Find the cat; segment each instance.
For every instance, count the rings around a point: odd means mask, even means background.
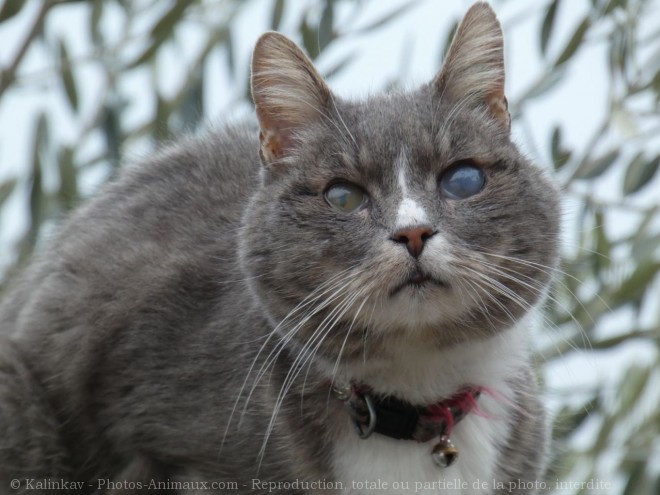
[[[251,123],[230,126],[179,142],[123,172],[94,198],[74,212],[3,299],[0,318],[0,492],[139,493],[156,487],[170,493],[534,493],[542,479],[548,448],[548,429],[530,356],[530,335],[558,258],[559,202],[557,189],[512,143],[505,95],[502,32],[488,3],[475,3],[464,16],[437,77],[413,92],[393,92],[353,103],[333,95],[308,58],[287,37],[270,31],[257,40],[252,63],[252,90],[259,130]]]

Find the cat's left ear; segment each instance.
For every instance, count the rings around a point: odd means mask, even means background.
[[[460,24],[453,39],[441,70],[433,82],[436,91],[443,99],[448,98],[454,101],[485,107],[493,118],[509,129],[511,120],[504,91],[505,78],[503,52],[503,40],[501,26],[492,8],[485,2],[478,2],[469,9]]]
[[[309,124],[322,118],[331,99],[331,92],[308,58],[295,43],[279,33],[270,32],[261,36],[258,40],[253,54],[251,84],[252,94],[260,127],[260,155],[264,165],[276,165],[296,147],[298,133],[305,129]]]

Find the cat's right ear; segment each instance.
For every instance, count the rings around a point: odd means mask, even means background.
[[[494,12],[487,2],[477,2],[469,9],[458,27],[447,54],[441,71],[433,82],[440,97],[449,99],[461,104],[471,104],[485,108],[490,116],[508,130],[510,126],[510,117],[504,92],[504,72],[503,43],[501,26]]]
[[[295,149],[299,132],[312,122],[319,120],[324,114],[331,97],[329,89],[308,58],[295,43],[279,33],[270,32],[262,35],[256,43],[252,61],[251,90],[260,127],[260,156],[264,165],[277,167],[290,152]]]

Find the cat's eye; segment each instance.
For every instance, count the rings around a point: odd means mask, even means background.
[[[366,204],[368,197],[365,191],[358,186],[345,182],[332,184],[326,191],[325,196],[326,201],[337,210],[348,213],[359,210]]]
[[[485,185],[486,179],[483,170],[470,161],[459,161],[453,165],[440,177],[439,184],[442,194],[451,199],[464,199],[475,195],[482,191]]]

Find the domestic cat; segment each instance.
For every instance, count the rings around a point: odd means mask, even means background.
[[[252,60],[252,91],[260,131],[247,125],[230,126],[174,145],[146,161],[128,169],[70,217],[4,299],[0,313],[0,492],[134,493],[156,488],[171,493],[533,493],[542,477],[547,447],[547,428],[530,357],[530,333],[557,261],[559,208],[556,188],[512,144],[504,85],[502,32],[488,3],[476,3],[465,13],[438,76],[415,91],[387,93],[356,102],[335,97],[299,47],[279,33],[267,33],[258,40]]]

